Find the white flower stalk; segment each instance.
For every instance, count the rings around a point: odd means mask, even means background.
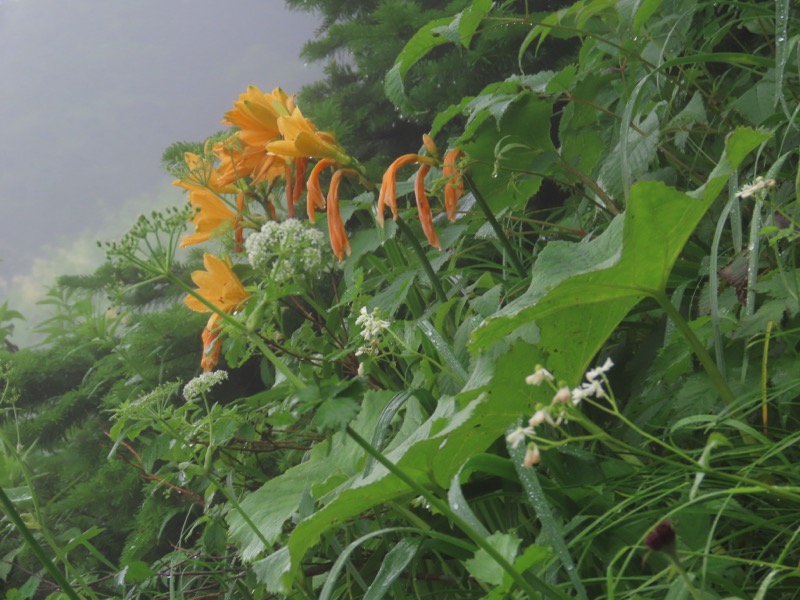
[[[614,364],[610,358],[607,358],[603,365],[587,371],[586,376],[587,381],[594,382],[600,378],[612,368]]]
[[[356,324],[362,327],[360,334],[365,341],[372,341],[377,340],[382,332],[390,327],[391,322],[379,319],[379,309],[375,308],[372,312],[368,312],[366,307],[360,308],[360,315],[356,320]]]
[[[587,371],[586,376],[587,382],[583,383],[580,388],[576,388],[572,390],[572,399],[573,405],[577,405],[583,400],[587,398],[594,397],[600,399],[608,397],[602,385],[606,381],[605,375],[614,365],[611,359],[607,358],[603,365]]]
[[[220,369],[215,371],[207,372],[201,374],[190,381],[183,387],[183,395],[187,402],[194,402],[201,397],[214,386],[228,379],[228,372]]]

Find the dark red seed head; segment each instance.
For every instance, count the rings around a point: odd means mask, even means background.
[[[647,547],[653,551],[659,551],[675,544],[676,535],[675,531],[670,521],[662,521],[646,536],[644,542]]]

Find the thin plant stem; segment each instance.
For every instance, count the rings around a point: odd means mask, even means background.
[[[507,254],[514,268],[520,277],[524,279],[529,275],[507,237],[503,229],[495,217],[485,199],[472,180],[467,174],[462,174],[462,179],[465,185],[473,195],[478,204]]]
[[[3,510],[16,528],[25,542],[33,552],[51,576],[60,587],[65,595],[74,600],[81,600],[69,582],[55,565],[39,543],[35,538],[29,528],[27,527],[8,496],[5,493],[2,487],[0,487],[0,505],[2,505]]]
[[[689,325],[663,292],[656,292],[651,295],[672,320],[678,329],[688,342],[715,386],[724,402],[730,407],[734,406],[736,399],[727,382],[714,361],[702,343],[697,337]]]
[[[407,239],[416,255],[427,276],[436,295],[438,300],[443,303],[447,301],[447,296],[423,248],[410,229],[399,215],[396,221],[399,230],[403,236]]]
[[[669,558],[672,564],[675,569],[694,600],[702,600],[702,596],[699,591],[693,584],[688,574],[682,565],[677,553],[678,552],[672,551],[664,552]]]
[[[538,598],[540,594],[544,594],[546,598],[555,598],[568,599],[568,595],[560,589],[549,584],[531,573],[528,574],[529,581],[501,554],[481,535],[457,514],[453,512],[447,504],[409,476],[370,444],[348,425],[345,432],[371,456],[407,485],[416,493],[421,495],[434,509],[444,515],[468,536],[476,545],[487,553],[511,578],[530,598]]]

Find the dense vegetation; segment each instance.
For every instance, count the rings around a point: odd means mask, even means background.
[[[141,218],[124,239],[107,244],[108,262],[92,275],[62,277],[46,299],[52,308],[45,347],[17,350],[11,342],[15,310],[0,308],[0,340],[5,341],[0,382],[0,589],[6,598],[581,598],[795,598],[798,586],[800,482],[800,272],[798,268],[800,153],[800,21],[789,1],[591,0],[559,2],[287,0],[290,6],[324,15],[321,37],[306,46],[307,59],[330,61],[326,79],[296,96],[249,87],[224,117],[230,128],[198,143],[177,143],[164,153],[164,166],[187,192],[187,206]]]

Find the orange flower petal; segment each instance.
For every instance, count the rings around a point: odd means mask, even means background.
[[[315,217],[316,209],[325,209],[326,204],[319,182],[319,176],[325,168],[335,165],[336,161],[332,159],[321,159],[314,167],[310,174],[306,185],[307,189],[307,213],[311,223],[315,223]]]
[[[377,211],[377,220],[382,227],[384,223],[384,211],[387,204],[390,208],[395,221],[398,217],[398,211],[396,201],[396,177],[397,171],[400,167],[417,162],[428,162],[430,160],[417,154],[407,154],[399,157],[392,163],[384,174],[378,200]],[[419,159],[427,159],[424,161]]]
[[[432,215],[425,189],[425,177],[432,166],[423,164],[418,170],[415,181],[415,195],[419,218],[424,233],[429,243],[433,246],[440,250],[443,249],[434,228]]]
[[[348,256],[352,253],[349,242],[339,209],[338,196],[338,189],[343,175],[353,176],[357,175],[357,171],[346,169],[340,169],[333,173],[327,197],[327,206],[329,234],[332,250],[337,257],[340,263],[343,261],[345,252]]]

